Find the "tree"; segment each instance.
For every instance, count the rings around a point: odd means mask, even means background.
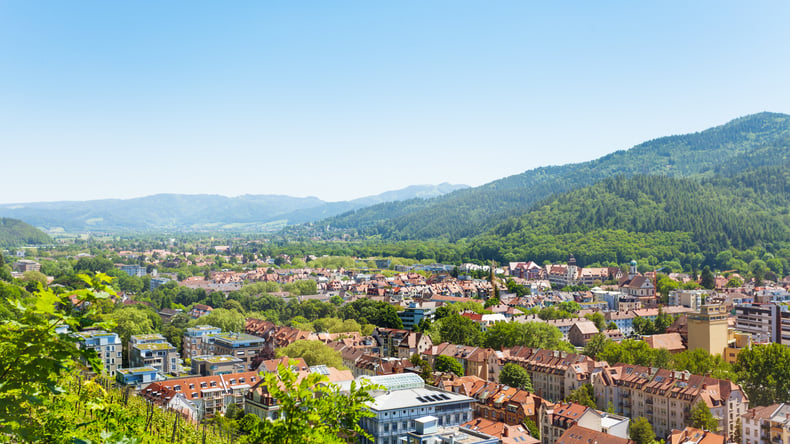
[[[212,310],[210,314],[201,317],[191,322],[191,326],[202,325],[209,325],[220,328],[225,332],[240,332],[244,330],[245,322],[245,316],[241,313],[235,310],[230,310],[223,308],[217,308]]]
[[[536,423],[530,418],[526,418],[524,422],[524,426],[526,427],[529,432],[530,436],[538,440],[540,440],[540,430]]]
[[[154,333],[154,327],[153,323],[147,314],[145,309],[141,309],[136,306],[128,306],[115,311],[105,316],[105,320],[113,322],[116,325],[113,331],[119,335],[123,343],[127,344],[133,334],[134,335]]]
[[[545,323],[537,322],[516,323],[498,322],[489,328],[485,336],[484,343],[486,347],[497,349],[507,348],[519,345],[527,347],[560,350],[572,352],[576,349],[573,346],[562,340],[562,334],[557,327]]]
[[[31,297],[21,292],[5,301],[15,317],[0,322],[0,397],[0,435],[7,437],[21,437],[20,441],[49,441],[50,428],[64,426],[63,409],[52,409],[52,404],[61,399],[65,390],[60,384],[67,373],[75,369],[80,361],[86,361],[96,373],[100,371],[101,363],[94,350],[77,348],[77,337],[68,333],[60,333],[55,330],[66,325],[74,332],[91,325],[106,329],[112,326],[107,323],[97,323],[91,308],[94,302],[114,293],[108,286],[111,277],[105,275],[89,276],[79,274],[79,278],[90,288],[59,295],[48,289],[40,289]],[[73,296],[84,302],[73,306],[69,296]]]
[[[702,288],[709,289],[715,289],[715,277],[711,271],[709,266],[705,266],[702,271],[701,276],[700,284]]]
[[[441,372],[451,372],[459,376],[464,376],[464,370],[460,363],[454,358],[450,356],[440,355],[435,358],[434,366],[436,371]]]
[[[606,325],[604,315],[600,312],[596,312],[594,313],[585,315],[585,318],[593,322],[599,331],[603,331]]]
[[[364,381],[360,385],[353,381],[347,393],[341,392],[339,387],[329,382],[327,377],[318,373],[311,373],[299,380],[296,372],[292,371],[290,367],[280,364],[277,371],[264,376],[262,386],[276,401],[279,406],[279,419],[262,421],[252,425],[251,443],[343,443],[357,440],[358,434],[370,438],[359,424],[363,418],[373,416],[372,412],[364,407],[374,400],[370,392],[382,387],[370,385]]]
[[[718,430],[718,421],[713,416],[704,400],[701,400],[693,406],[690,412],[690,418],[692,427],[715,432]]]
[[[570,392],[567,399],[582,405],[593,408],[597,408],[595,399],[594,390],[592,385],[588,383],[589,384],[585,384]]]
[[[427,383],[433,383],[432,378],[433,375],[431,367],[428,361],[421,358],[420,355],[415,353],[410,359],[410,362],[416,367],[420,367],[420,375],[423,380]]]
[[[629,436],[631,440],[635,441],[636,444],[651,444],[655,442],[655,434],[649,421],[644,417],[637,417],[630,422],[629,429]]]
[[[506,363],[503,367],[500,373],[499,382],[503,384],[530,392],[534,391],[529,374],[526,369],[514,363]]]
[[[596,359],[599,353],[603,351],[608,341],[610,341],[606,335],[602,333],[598,333],[593,336],[584,347],[584,354],[594,359]]]
[[[457,344],[476,346],[480,344],[482,336],[481,330],[478,324],[468,318],[455,313],[441,320],[440,324],[439,333],[442,341]]]
[[[340,369],[346,369],[342,363],[342,358],[340,352],[335,350],[319,341],[303,340],[299,340],[286,347],[277,350],[277,356],[280,357],[286,356],[290,358],[303,358],[308,366],[323,365]]]
[[[790,402],[790,348],[776,343],[766,345],[756,345],[749,349],[741,350],[733,367],[737,375],[737,379],[749,398],[751,406],[765,406],[777,403]]]
[[[617,330],[619,329],[616,323],[612,321],[610,321],[608,325],[606,327],[607,330]]]

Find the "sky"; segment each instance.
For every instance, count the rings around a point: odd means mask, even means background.
[[[238,1],[126,2],[9,0],[0,2],[0,203],[139,197],[159,193],[316,196],[327,201],[347,200],[417,184],[459,183],[475,186],[537,167],[585,161],[662,136],[699,131],[757,111],[790,112],[790,1],[538,2],[512,1]]]

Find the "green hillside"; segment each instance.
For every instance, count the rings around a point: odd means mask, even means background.
[[[653,256],[660,260],[675,258],[688,259],[691,254],[709,259],[731,247],[741,250],[756,247],[776,250],[790,245],[790,170],[781,165],[758,167],[732,176],[718,175],[700,180],[646,175],[608,178],[592,186],[568,192],[541,202],[525,215],[512,218],[473,240],[469,253],[472,258],[496,258],[503,261],[527,258],[534,260],[564,260],[569,253],[574,253],[581,263],[604,262],[623,262],[628,258]]]
[[[593,161],[568,165],[537,168],[478,187],[457,191],[431,200],[412,200],[378,205],[346,213],[323,221],[318,225],[336,230],[352,231],[364,236],[373,236],[391,240],[443,238],[451,241],[476,235],[494,227],[511,217],[525,213],[536,203],[552,195],[594,184],[604,179],[617,176],[630,177],[638,174],[677,177],[710,177],[717,173],[736,170],[740,162],[748,161],[750,167],[768,165],[790,152],[790,115],[770,113],[761,113],[736,119],[724,125],[696,133],[662,138],[643,143],[628,150],[618,151]],[[760,153],[769,152],[774,156],[769,158]]]
[[[0,247],[4,248],[15,247],[30,244],[47,244],[52,243],[52,239],[48,235],[32,226],[20,220],[8,218],[0,218]]]

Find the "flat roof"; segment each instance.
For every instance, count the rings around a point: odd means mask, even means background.
[[[472,402],[473,398],[452,392],[448,392],[433,388],[421,388],[419,389],[411,389],[395,390],[387,392],[375,397],[373,402],[368,405],[371,410],[380,411],[440,405],[444,404],[460,402]]]
[[[142,350],[156,350],[171,349],[175,349],[175,347],[169,343],[165,342],[166,343],[152,343],[138,344],[134,344],[133,347]]]
[[[152,367],[148,366],[144,366],[146,367],[138,367],[125,369],[121,369],[115,370],[118,372],[122,374],[134,374],[152,372],[157,372],[157,370]]]

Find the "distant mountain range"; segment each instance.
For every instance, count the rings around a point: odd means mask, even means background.
[[[301,198],[277,195],[246,195],[235,197],[208,195],[163,194],[131,199],[116,199],[81,201],[46,202],[0,205],[0,216],[13,217],[51,232],[63,231],[72,232],[145,232],[167,230],[201,231],[206,230],[262,231],[279,228],[287,224],[299,224],[333,216],[345,212],[381,203],[409,199],[426,199],[464,188],[469,186],[443,183],[438,185],[414,185],[403,189],[343,202],[326,202],[314,197]]]

